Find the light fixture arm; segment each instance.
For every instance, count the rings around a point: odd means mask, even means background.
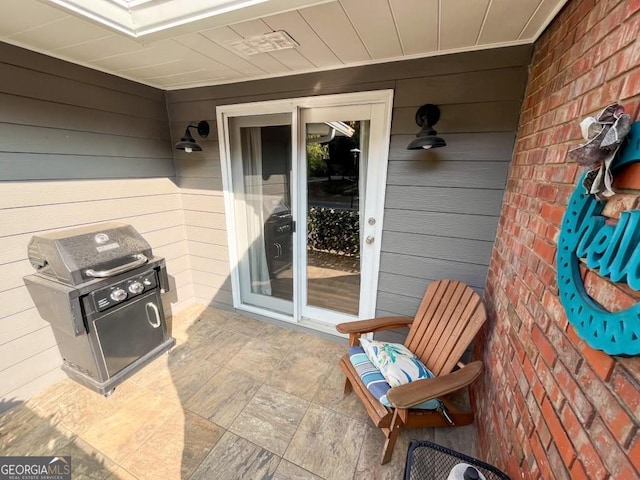
[[[197,124],[190,124],[186,127],[184,136],[181,139],[175,146],[176,149],[185,151],[186,153],[190,153],[194,151],[202,151],[202,148],[197,144],[190,131],[191,127],[197,129],[198,134],[201,138],[205,138],[209,135],[210,131],[209,125],[207,121],[201,121]]]
[[[423,131],[426,127],[434,133],[436,133],[433,127],[439,121],[440,117],[440,111],[439,107],[433,104],[425,104],[416,111],[415,120],[418,126],[422,127]]]
[[[424,104],[416,111],[415,120],[417,125],[421,127],[420,131],[416,134],[416,138],[406,147],[410,150],[417,150],[437,148],[446,146],[445,140],[437,136],[437,133],[433,127],[440,120],[440,110],[438,106],[433,104]]]
[[[208,122],[206,121],[201,121],[196,125],[190,124],[187,128],[187,133],[188,131],[190,135],[189,129],[192,128],[196,128],[199,136],[203,138],[205,138],[209,135],[210,131],[210,127]]]

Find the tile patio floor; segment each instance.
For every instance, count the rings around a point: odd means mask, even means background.
[[[172,332],[178,343],[170,355],[164,355],[119,387],[111,397],[105,398],[68,380],[62,381],[28,401],[0,415],[0,455],[71,455],[75,480],[86,479],[158,480],[189,479],[195,480],[258,479],[401,479],[408,444],[411,439],[427,439],[472,455],[476,436],[473,426],[445,429],[406,430],[402,433],[391,462],[384,466],[378,465],[384,437],[371,423],[353,394],[342,397],[343,376],[337,364],[346,346],[308,334],[227,312],[195,306],[173,318]]]

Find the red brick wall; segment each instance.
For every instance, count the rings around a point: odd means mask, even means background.
[[[581,142],[578,121],[619,99],[633,119],[638,121],[640,98],[640,0],[570,0],[536,44],[520,121],[519,131],[488,276],[485,296],[490,319],[476,346],[487,368],[472,392],[476,407],[480,457],[504,469],[513,478],[640,479],[640,358],[611,357],[584,344],[567,320],[557,295],[555,256],[559,227],[569,196],[582,169],[566,161],[567,150]],[[585,271],[587,288],[591,295],[611,311],[639,301],[621,288]],[[620,209],[639,208],[640,168],[629,168],[616,186],[625,193],[609,203],[606,213],[615,218]]]

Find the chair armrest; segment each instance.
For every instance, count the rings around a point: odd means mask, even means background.
[[[408,408],[428,400],[433,399],[460,389],[468,385],[478,378],[482,370],[482,362],[478,361],[474,361],[459,370],[445,375],[427,379],[418,380],[396,387],[391,388],[387,393],[387,398],[391,404],[398,408]]]
[[[408,326],[412,323],[414,319],[410,317],[396,316],[384,317],[341,323],[336,326],[337,331],[344,334],[359,334],[392,329]]]

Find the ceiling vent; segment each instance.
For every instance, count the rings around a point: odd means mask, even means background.
[[[242,54],[250,56],[253,55],[298,47],[300,45],[286,32],[281,30],[265,34],[249,37],[241,40],[226,42],[230,47]]]

